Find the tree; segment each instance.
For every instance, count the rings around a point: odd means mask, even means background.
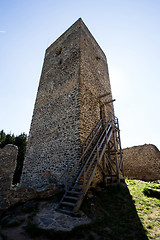
[[[2,149],[5,145],[10,144],[14,144],[15,140],[15,138],[14,134],[10,135],[12,134],[7,134],[7,136],[3,130],[0,132],[1,134],[0,146]]]
[[[18,153],[17,160],[17,164],[13,179],[13,184],[19,183],[20,181],[20,179],[22,171],[24,158],[26,149],[27,139],[27,135],[24,133],[23,133],[20,135],[15,137],[15,141],[14,143],[17,147],[18,145]]]

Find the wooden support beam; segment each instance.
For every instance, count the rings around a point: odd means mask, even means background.
[[[113,102],[117,100],[115,99],[113,99],[107,102],[104,102],[104,104],[108,104]]]
[[[109,172],[110,171],[111,176],[112,174],[112,170],[111,165],[108,161],[107,163],[107,156],[105,152],[104,157],[104,171],[105,169],[105,172],[107,167]]]
[[[108,92],[98,97],[99,98],[101,98],[107,96],[111,94],[111,92]]]
[[[111,162],[108,156],[107,155],[107,159],[110,165],[112,170],[116,173],[116,171],[113,166],[113,161],[111,164]]]
[[[99,162],[97,164],[98,166],[101,170],[104,175],[106,175],[106,173],[102,167]]]

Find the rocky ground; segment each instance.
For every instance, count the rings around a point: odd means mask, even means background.
[[[55,208],[57,204],[49,201],[33,201],[33,200],[26,203],[11,209],[6,213],[3,215],[5,216],[0,219],[1,225],[0,229],[1,235],[0,240],[3,239],[13,240],[18,239],[23,240],[30,239],[30,238],[25,229],[25,228],[29,223],[32,219],[32,224],[36,224],[39,228],[50,230],[48,229],[53,229],[57,231],[70,231],[75,227],[83,224],[87,224],[91,222],[92,221],[88,217],[81,213],[84,216],[78,217],[73,217],[60,213],[55,210]],[[37,236],[39,237],[34,239],[46,239],[43,237],[41,237]]]
[[[155,236],[159,236],[158,229],[159,213],[156,212],[160,205],[159,199],[155,198],[151,198],[144,195],[143,191],[147,183],[143,182],[130,181],[125,184],[116,184],[108,186],[100,186],[95,189],[90,189],[87,194],[81,207],[79,217],[72,217],[55,211],[56,204],[58,203],[56,196],[46,199],[30,200],[15,206],[3,213],[0,218],[0,240],[29,240],[34,238],[36,240],[44,240],[51,239],[58,240],[62,239],[69,240],[87,240],[91,239],[98,240],[102,239],[107,240],[139,240],[160,239],[160,238],[152,238]]]

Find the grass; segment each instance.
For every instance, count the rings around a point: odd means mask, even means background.
[[[135,204],[138,215],[142,223],[148,237],[148,239],[156,239],[156,240],[160,239],[160,205],[159,194],[156,193],[156,189],[160,189],[160,184],[140,181],[134,180],[127,180],[126,182]],[[148,190],[153,189],[153,192]]]

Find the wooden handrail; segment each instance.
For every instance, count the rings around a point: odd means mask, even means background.
[[[98,128],[98,123],[97,125],[98,129],[97,130],[93,136],[90,142],[86,148],[83,152],[83,153],[80,158],[79,160],[72,170],[68,176],[69,179],[71,175],[72,176],[73,173],[77,166],[79,166],[81,162],[84,162],[82,161],[86,153],[93,142],[97,135],[100,131],[101,127],[102,129],[102,120],[99,121],[101,124]],[[68,179],[67,180],[68,182]]]
[[[69,179],[73,176],[72,184],[73,183],[74,185],[74,181],[78,182],[79,179],[84,170],[85,170],[86,166],[90,160],[93,155],[96,148],[97,148],[98,153],[99,152],[106,138],[107,143],[107,145],[109,141],[112,134],[112,128],[118,127],[118,118],[111,114],[110,120],[108,122],[106,126],[95,145],[92,151],[86,161],[84,162],[85,158],[85,155],[90,148],[90,147],[99,133],[102,128],[102,119],[97,123],[95,127],[91,132],[83,144],[79,152],[80,153],[81,153],[80,159],[78,161],[70,171],[70,167],[72,163],[71,163],[67,166],[67,170],[64,171],[60,178],[58,182],[67,174],[67,184],[65,185],[69,186]],[[76,168],[78,173],[74,177],[73,175],[73,174]],[[89,165],[89,170],[90,168],[90,166],[93,164]],[[78,178],[77,176],[78,174]]]
[[[89,143],[86,148],[83,152],[83,153],[80,158],[76,165],[74,167],[69,175],[69,178],[71,176],[74,170],[79,164],[82,160],[87,151],[93,142],[99,132],[102,127],[102,124],[101,124],[94,135]]]
[[[93,129],[85,141],[82,145],[80,152],[84,146],[84,145],[88,145],[87,142],[88,142],[90,137],[95,134],[92,134],[95,132],[98,127],[98,126],[102,124],[102,119],[99,120],[99,121]]]
[[[118,120],[112,113],[111,116],[106,126],[102,126],[102,122],[99,122],[86,140],[79,160],[77,164],[73,168],[69,167],[67,169],[67,173],[66,190],[57,208],[60,211],[68,213],[74,213],[78,211],[94,177],[97,170],[98,165],[100,166],[101,161],[105,155],[104,161],[104,165],[105,171],[101,169],[105,175],[112,182],[116,179],[118,183],[123,175],[124,177],[123,169],[122,154],[121,150],[120,135]],[[75,198],[76,200],[76,203],[66,201],[67,197],[69,199]],[[107,165],[107,169],[105,168],[105,164]],[[74,206],[72,210],[70,206]],[[108,161],[107,162],[106,158],[107,157]]]
[[[87,160],[80,173],[79,174],[78,178],[76,179],[76,183],[78,182],[83,172],[84,175],[85,169],[92,156],[96,149],[97,147],[98,151],[99,151],[104,142],[104,141],[106,137],[106,146],[110,140],[112,133],[112,129],[113,131],[112,127],[115,125],[117,125],[117,122],[118,118],[117,118],[112,114],[111,113],[111,117],[106,126],[99,139],[96,144]],[[96,156],[96,154],[95,154],[92,161],[91,162],[87,169],[86,174],[88,173],[92,165],[95,160]],[[100,144],[98,148],[98,146],[99,142]]]
[[[72,170],[70,174],[68,174],[69,169],[72,164],[73,164],[72,162],[69,164],[68,164],[67,168],[62,174],[58,181],[59,184],[61,180],[67,173],[67,180],[70,176],[72,172],[73,174],[74,169],[79,165],[83,158],[89,147],[88,146],[90,146],[95,138],[97,133],[99,132],[100,128],[102,128],[102,119],[99,120],[99,121],[93,129],[81,147],[80,151],[78,152],[80,153],[82,152],[81,156],[79,160]],[[87,148],[83,149],[85,145],[86,145],[86,147]],[[89,140],[92,135],[91,141],[90,139],[90,143]],[[88,144],[86,143],[89,142]],[[97,129],[98,127],[98,131]],[[96,135],[95,133],[96,131]]]
[[[77,183],[79,181],[80,177],[85,169],[86,165],[87,165],[96,149],[104,134],[107,135],[109,133],[110,129],[109,126],[110,128],[111,121],[109,120],[105,128],[96,144],[93,149],[90,155],[86,161],[80,173],[79,174],[79,175],[76,181]],[[109,128],[108,132],[107,129],[107,128]],[[95,157],[92,158],[95,159]],[[92,159],[92,161],[91,164],[93,161]]]

